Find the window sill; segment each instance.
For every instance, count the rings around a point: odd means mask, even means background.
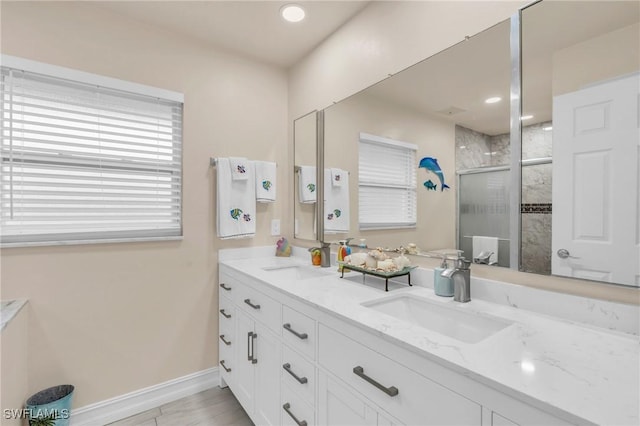
[[[58,241],[26,242],[6,243],[0,244],[0,248],[4,249],[11,248],[39,247],[46,246],[63,246],[78,245],[101,244],[124,243],[153,242],[162,241],[181,241],[184,236],[166,236],[164,237],[151,237],[129,238],[100,239],[90,240],[80,240]]]

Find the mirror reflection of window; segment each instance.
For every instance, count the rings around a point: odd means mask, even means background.
[[[359,226],[361,230],[368,229],[387,229],[415,227],[417,211],[416,170],[416,155],[417,149],[416,145],[367,134],[361,132],[359,143],[359,177],[358,188],[359,210]]]

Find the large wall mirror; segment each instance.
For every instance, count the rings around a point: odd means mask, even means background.
[[[324,211],[324,241],[335,241],[347,237],[365,240],[368,246],[399,247],[414,243],[424,251],[453,248],[462,250],[468,259],[482,251],[494,253],[485,261],[497,267],[510,267],[540,274],[553,274],[633,286],[640,285],[639,169],[640,165],[638,94],[639,44],[639,2],[560,2],[542,1],[521,11],[522,94],[521,141],[522,204],[515,207],[511,205],[510,94],[511,75],[510,24],[507,20],[472,37],[324,110],[324,157],[326,200]],[[515,208],[521,211],[520,265],[510,265],[510,213]],[[626,130],[616,130],[622,119]],[[621,99],[612,98],[618,90]]]

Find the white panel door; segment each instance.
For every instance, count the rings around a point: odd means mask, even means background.
[[[553,98],[553,193],[552,272],[559,275],[632,285],[639,285],[638,273],[640,261],[639,243],[640,238],[638,201],[639,181],[639,75],[633,75]]]
[[[254,338],[253,357],[256,362],[255,366],[256,370],[255,399],[255,415],[256,423],[260,425],[277,425],[281,424],[280,417],[282,409],[280,404],[281,344],[274,334],[265,326],[256,322],[255,327],[255,334],[258,336]]]
[[[255,367],[250,358],[253,341],[252,340],[254,329],[254,321],[250,318],[240,309],[235,309],[236,317],[235,350],[234,362],[235,370],[235,379],[232,385],[232,391],[247,413],[253,413],[255,398]]]

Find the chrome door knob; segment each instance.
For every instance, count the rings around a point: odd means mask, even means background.
[[[574,259],[578,259],[578,257],[571,256],[569,251],[565,249],[559,249],[557,252],[558,257],[562,259],[566,259],[569,258]]]

